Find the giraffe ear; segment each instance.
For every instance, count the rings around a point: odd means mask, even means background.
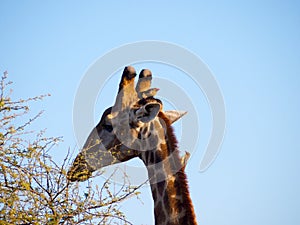
[[[165,111],[164,113],[166,117],[170,120],[171,124],[175,122],[188,113],[186,112],[188,111],[182,111],[172,110],[168,110],[170,111]]]
[[[161,105],[158,103],[148,103],[136,111],[135,115],[136,115],[137,120],[142,122],[145,123],[149,122],[155,118],[158,114],[161,108]]]

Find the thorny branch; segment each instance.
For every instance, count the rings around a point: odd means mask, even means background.
[[[7,81],[8,72],[4,72],[0,82],[0,224],[15,224],[19,225],[32,224],[46,224],[50,225],[63,224],[69,225],[82,224],[115,224],[116,220],[123,224],[131,224],[120,209],[119,204],[123,201],[133,196],[138,196],[138,190],[144,183],[136,187],[131,186],[124,171],[124,183],[116,190],[115,185],[110,179],[116,171],[108,179],[104,181],[101,187],[90,182],[90,186],[86,187],[77,183],[70,183],[66,178],[66,172],[72,160],[72,155],[68,149],[62,163],[57,163],[51,155],[51,150],[59,145],[62,139],[61,137],[45,137],[45,131],[36,132],[28,130],[29,126],[34,122],[42,115],[42,111],[34,116],[30,116],[30,109],[29,105],[36,101],[43,100],[47,95],[42,95],[32,98],[16,100],[11,99],[11,90],[7,91],[12,82]],[[24,115],[32,117],[24,123]]]

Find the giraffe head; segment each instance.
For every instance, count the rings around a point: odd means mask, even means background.
[[[139,90],[143,87],[140,92],[145,91],[151,87],[151,71],[147,70],[142,70],[139,76],[139,80],[137,83],[137,88],[135,88],[135,82],[136,72],[133,67],[129,66],[124,69],[119,86],[118,92],[114,106],[105,110],[98,125],[92,130],[84,145],[82,150],[77,156],[68,172],[67,177],[70,181],[84,181],[91,177],[93,172],[103,167],[125,161],[133,158],[139,156],[141,152],[154,149],[164,141],[165,129],[161,120],[158,115],[163,109],[163,105],[161,101],[151,96],[140,95]],[[182,117],[187,112],[171,111],[167,111],[163,113],[171,123]]]

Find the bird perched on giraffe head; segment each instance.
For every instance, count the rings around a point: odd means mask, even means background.
[[[159,88],[151,88],[145,91],[141,92],[138,93],[138,97],[141,99],[142,98],[152,97],[156,95],[159,90]]]

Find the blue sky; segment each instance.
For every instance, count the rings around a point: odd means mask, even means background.
[[[212,225],[263,225],[300,224],[300,183],[299,179],[300,163],[299,143],[300,75],[299,63],[300,55],[300,4],[296,1],[259,1],[243,2],[231,1],[165,2],[127,1],[112,3],[106,3],[99,1],[9,1],[1,0],[0,5],[0,71],[7,70],[14,83],[14,96],[19,97],[27,97],[49,92],[53,96],[35,105],[34,110],[43,109],[47,112],[33,128],[46,128],[49,135],[64,136],[64,141],[57,152],[57,157],[62,156],[69,146],[75,147],[76,142],[73,130],[72,114],[74,98],[81,80],[90,65],[97,59],[112,49],[127,43],[146,40],[160,40],[177,44],[188,49],[200,57],[212,71],[223,93],[226,109],[226,133],[220,154],[212,166],[203,173],[199,173],[199,163],[208,140],[211,119],[208,107],[203,94],[188,83],[180,82],[181,87],[192,97],[200,119],[200,139],[196,150],[191,159],[187,169],[191,193],[199,224]],[[123,208],[131,221],[135,224],[153,224],[151,198],[148,190],[144,188],[142,196],[143,204],[133,199],[125,203]],[[101,93],[95,107],[95,124],[99,118],[103,109],[111,104],[116,92],[118,79],[111,79],[111,85],[114,90],[106,94]],[[160,65],[148,64],[136,67],[147,66],[164,78],[176,81],[171,68],[167,69]]]

